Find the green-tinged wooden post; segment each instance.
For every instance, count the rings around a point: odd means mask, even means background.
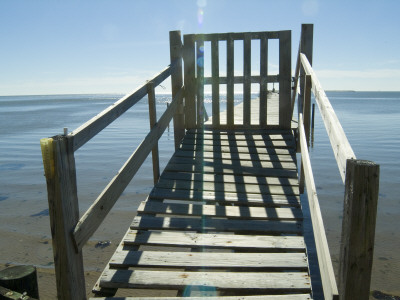
[[[0,299],[3,299],[2,296],[7,297],[4,299],[22,299],[24,292],[31,299],[39,299],[39,295],[37,279],[37,272],[35,266],[30,266],[23,265],[10,267],[0,271]],[[18,296],[15,294],[20,294],[20,297],[8,298],[8,296]],[[8,290],[3,289],[2,291],[1,287],[5,288]],[[4,290],[5,294],[2,293]]]
[[[155,100],[155,90],[154,83],[152,82],[148,82],[147,87],[148,96],[149,110],[150,130],[156,125],[157,121],[156,107]],[[155,185],[158,182],[160,175],[159,158],[158,141],[157,143],[152,150],[153,175],[153,180]]]
[[[373,258],[374,243],[377,207],[379,188],[379,165],[369,161],[348,159],[346,166],[345,193],[343,216],[341,244],[339,272],[339,292],[341,300],[369,300],[371,274]]]
[[[77,193],[75,162],[73,148],[73,138],[63,135],[41,140],[42,153],[47,184],[50,222],[52,237],[58,299],[67,299],[71,300],[76,299],[86,299],[85,282],[83,263],[82,252],[76,250],[72,237],[72,233],[79,219],[79,213]]]
[[[191,129],[196,127],[196,94],[195,61],[196,63],[195,54],[195,48],[194,35],[184,35],[184,46],[183,50],[184,70],[185,99],[185,121],[186,129]]]
[[[305,80],[304,94],[304,98],[302,99],[303,105],[303,113],[302,111],[306,139],[307,143],[307,148],[310,144],[309,139],[310,141],[310,116],[311,98],[311,94],[312,80],[311,75],[306,75]],[[299,186],[299,191],[302,195],[304,192],[304,173],[303,162],[301,165],[301,172]]]
[[[291,77],[291,31],[281,31],[279,34],[279,125],[281,128],[290,129],[291,125]]]
[[[305,54],[311,66],[312,66],[313,54],[313,24],[302,24],[301,35],[300,43],[299,48],[300,46],[300,51],[298,52]],[[300,70],[300,96],[299,100],[303,98],[304,90],[305,72],[303,67],[301,67]],[[303,110],[301,101],[298,101],[298,112],[304,111]]]
[[[182,69],[182,55],[183,49],[180,31],[170,31],[169,37],[170,39],[170,57],[171,63],[177,61],[175,69],[171,76],[172,94],[173,99],[177,95],[183,84]],[[178,148],[185,134],[184,113],[183,100],[178,104],[178,108],[174,116],[174,133],[175,149],[179,149]]]

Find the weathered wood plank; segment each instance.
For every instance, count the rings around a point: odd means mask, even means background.
[[[298,186],[280,185],[268,185],[266,181],[259,178],[260,184],[246,184],[242,182],[233,183],[219,182],[188,181],[182,180],[178,181],[171,179],[166,179],[162,178],[158,183],[157,187],[173,190],[187,190],[204,191],[227,192],[249,193],[253,194],[274,195],[299,195],[299,191]]]
[[[291,69],[291,31],[281,31],[279,34],[279,124],[281,128],[290,128],[292,116],[291,115]]]
[[[231,148],[240,147],[252,147],[275,148],[295,148],[295,143],[293,139],[291,140],[250,140],[252,139],[244,140],[223,140],[213,139],[215,140],[198,138],[194,139],[187,139],[185,138],[182,142],[182,144],[208,145],[217,146],[230,146]]]
[[[343,182],[345,181],[346,165],[347,159],[355,159],[356,157],[340,123],[333,108],[309,62],[304,54],[300,54],[302,63],[303,66],[307,75],[311,75],[312,79],[312,89],[328,134],[330,141],[338,166]]]
[[[259,118],[261,127],[265,127],[267,123],[267,105],[268,83],[268,40],[266,35],[263,35],[260,42],[260,99]]]
[[[279,81],[279,75],[268,75],[265,80],[269,83],[275,82],[278,83]],[[261,79],[261,77],[257,75],[254,75],[250,76],[250,82],[253,84],[259,84]],[[243,84],[244,82],[244,76],[234,76],[233,79],[233,83],[236,84]],[[219,84],[227,84],[229,79],[230,78],[228,78],[224,76],[220,76],[219,79]],[[212,77],[204,77],[204,85],[211,85],[212,83]]]
[[[228,206],[206,205],[178,203],[163,203],[148,201],[143,201],[140,205],[137,211],[142,213],[151,214],[182,215],[198,216],[217,217],[221,217],[233,219],[257,219],[280,220],[302,220],[303,216],[300,208],[293,207],[289,208],[270,208],[260,207]]]
[[[150,192],[150,197],[156,199],[186,200],[195,201],[204,201],[245,205],[260,206],[299,206],[300,203],[299,196],[289,195],[265,195],[244,193],[219,192],[184,190],[176,190],[172,191],[169,189],[165,189],[156,187]]]
[[[163,267],[178,268],[186,268],[184,269],[197,268],[205,269],[222,268],[227,270],[236,269],[250,269],[256,271],[259,269],[267,269],[272,271],[292,270],[301,270],[306,271],[308,267],[307,258],[305,253],[225,253],[203,252],[175,252],[153,251],[116,251],[110,261],[110,268],[133,267],[154,267],[159,268]]]
[[[196,90],[195,67],[195,61],[196,63],[195,54],[195,45],[193,35],[184,35],[184,46],[183,50],[184,70],[185,100],[185,116],[186,128],[196,128]]]
[[[156,125],[157,119],[156,113],[155,94],[155,88],[153,83],[149,82],[147,86],[148,86],[148,96],[149,110],[150,130]],[[158,143],[158,141],[152,150],[152,156],[153,174],[153,178],[154,184],[156,184],[160,176],[159,158]]]
[[[285,149],[275,148],[269,147],[271,148],[255,147],[243,147],[239,146],[235,147],[226,146],[222,146],[217,149],[223,153],[247,153],[254,154],[252,153],[259,154],[277,154],[290,155],[295,154],[294,149]],[[203,151],[212,152],[216,150],[212,146],[204,145],[206,146],[201,145],[197,146],[192,144],[182,144],[180,149],[185,150],[190,150]]]
[[[244,184],[248,186],[254,185],[259,186],[269,186],[276,185],[298,187],[298,182],[297,178],[289,178],[267,177],[262,177],[242,175],[216,174],[209,174],[176,172],[172,172],[164,171],[160,178],[171,180],[175,182],[189,181],[202,182],[211,182],[217,185],[220,183],[237,183]]]
[[[196,40],[196,61],[197,69],[196,67],[197,73],[197,127],[201,127],[204,123],[204,41],[201,35]]]
[[[218,127],[220,124],[220,116],[219,83],[219,44],[217,37],[211,41],[211,60],[212,82],[212,118],[213,126]]]
[[[174,217],[155,217],[146,215],[144,216],[136,216],[133,221],[130,227],[131,229],[164,230],[185,230],[201,232],[219,231],[241,233],[260,233],[280,235],[285,234],[301,234],[302,230],[302,222],[296,221],[282,221],[248,220],[237,220],[192,218]]]
[[[193,286],[197,284],[203,287],[210,287],[214,289],[250,289],[273,290],[284,290],[288,293],[292,292],[310,292],[310,287],[311,283],[307,272],[281,273],[273,273],[259,272],[255,273],[243,272],[190,272],[154,271],[110,270],[101,276],[101,285],[105,287],[132,288],[184,289],[188,286]]]
[[[264,130],[259,132],[251,130],[252,131],[221,131],[193,130],[191,129],[186,132],[185,139],[194,139],[199,138],[215,140],[215,139],[222,140],[260,140],[264,141],[281,140],[290,141],[294,139],[293,134],[287,131],[273,132]]]
[[[81,249],[86,242],[98,228],[103,220],[111,209],[142,164],[165,130],[172,117],[176,110],[180,100],[182,99],[182,89],[171,103],[159,120],[140,145],[125,163],[118,173],[110,182],[97,198],[94,202],[81,218],[74,229],[73,236],[77,249]]]
[[[251,37],[248,33],[244,35],[244,40],[243,44],[244,48],[243,72],[244,79],[243,90],[243,125],[250,125],[251,119],[250,120],[251,108],[251,103],[250,105],[251,97],[251,41]]]
[[[234,124],[234,117],[233,119],[234,111],[234,42],[232,34],[228,34],[227,41],[227,112],[226,110],[227,116],[227,125],[231,128]]]
[[[143,245],[158,246],[177,247],[226,249],[258,251],[260,250],[269,252],[273,251],[278,252],[305,252],[305,246],[304,237],[300,236],[279,236],[257,235],[223,234],[196,233],[192,232],[177,232],[169,231],[157,232],[130,230],[124,239],[124,245]]]
[[[304,171],[304,175],[307,191],[308,200],[309,204],[315,241],[322,284],[325,299],[338,299],[338,292],[329,249],[326,236],[321,212],[318,199],[308,151],[304,127],[303,126],[303,117],[301,113],[299,116],[299,125],[301,149],[302,163]]]
[[[289,154],[260,154],[256,153],[232,152],[226,152],[200,151],[179,149],[175,152],[174,157],[188,157],[192,158],[213,159],[217,160],[220,159],[226,159],[235,160],[248,161],[248,160],[252,161],[256,160],[261,162],[266,161],[291,162],[295,161],[295,153]]]

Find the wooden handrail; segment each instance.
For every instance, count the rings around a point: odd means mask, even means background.
[[[154,147],[168,125],[177,109],[179,102],[182,101],[183,95],[183,88],[180,90],[169,106],[156,124],[137,148],[116,175],[101,193],[95,201],[81,218],[74,229],[73,237],[76,248],[80,251],[86,242],[98,228],[111,209],[142,164]]]
[[[304,177],[307,190],[307,193],[311,216],[318,259],[324,296],[324,299],[328,300],[339,299],[337,286],[334,273],[329,249],[327,241],[321,212],[318,199],[308,151],[305,129],[304,128],[303,115],[302,112],[299,116],[299,136],[301,148],[302,167],[304,171]]]
[[[106,127],[140,100],[147,95],[147,85],[146,83],[131,93],[125,96],[88,121],[70,133],[69,136],[73,138],[73,151],[77,150]],[[173,73],[177,63],[174,62],[148,81],[153,81],[155,88]]]
[[[302,65],[307,75],[311,75],[312,81],[312,90],[326,128],[334,154],[343,182],[345,182],[346,168],[346,161],[349,159],[355,159],[356,157],[349,142],[328,98],[310,64],[306,56],[302,52],[300,55]]]

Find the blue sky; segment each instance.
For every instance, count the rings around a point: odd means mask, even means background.
[[[192,33],[292,30],[292,66],[294,70],[301,23],[314,23],[314,68],[324,88],[328,90],[400,90],[400,1],[394,0],[367,1],[270,0],[148,0],[128,1],[116,0],[76,1],[44,0],[40,1],[0,0],[0,95],[83,93],[127,93],[169,64],[169,48],[168,35],[170,30],[181,30],[183,34]],[[270,69],[274,68],[273,51],[271,51]]]

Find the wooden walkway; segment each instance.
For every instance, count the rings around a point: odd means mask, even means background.
[[[146,201],[142,202],[129,229],[99,280],[95,290],[116,289],[132,289],[132,296],[136,295],[135,289],[176,290],[178,296],[226,296],[222,299],[243,299],[238,296],[254,295],[248,299],[310,299],[311,285],[308,269],[308,262],[303,234],[294,138],[291,130],[202,130],[194,129],[187,131],[180,148],[176,151]]]

